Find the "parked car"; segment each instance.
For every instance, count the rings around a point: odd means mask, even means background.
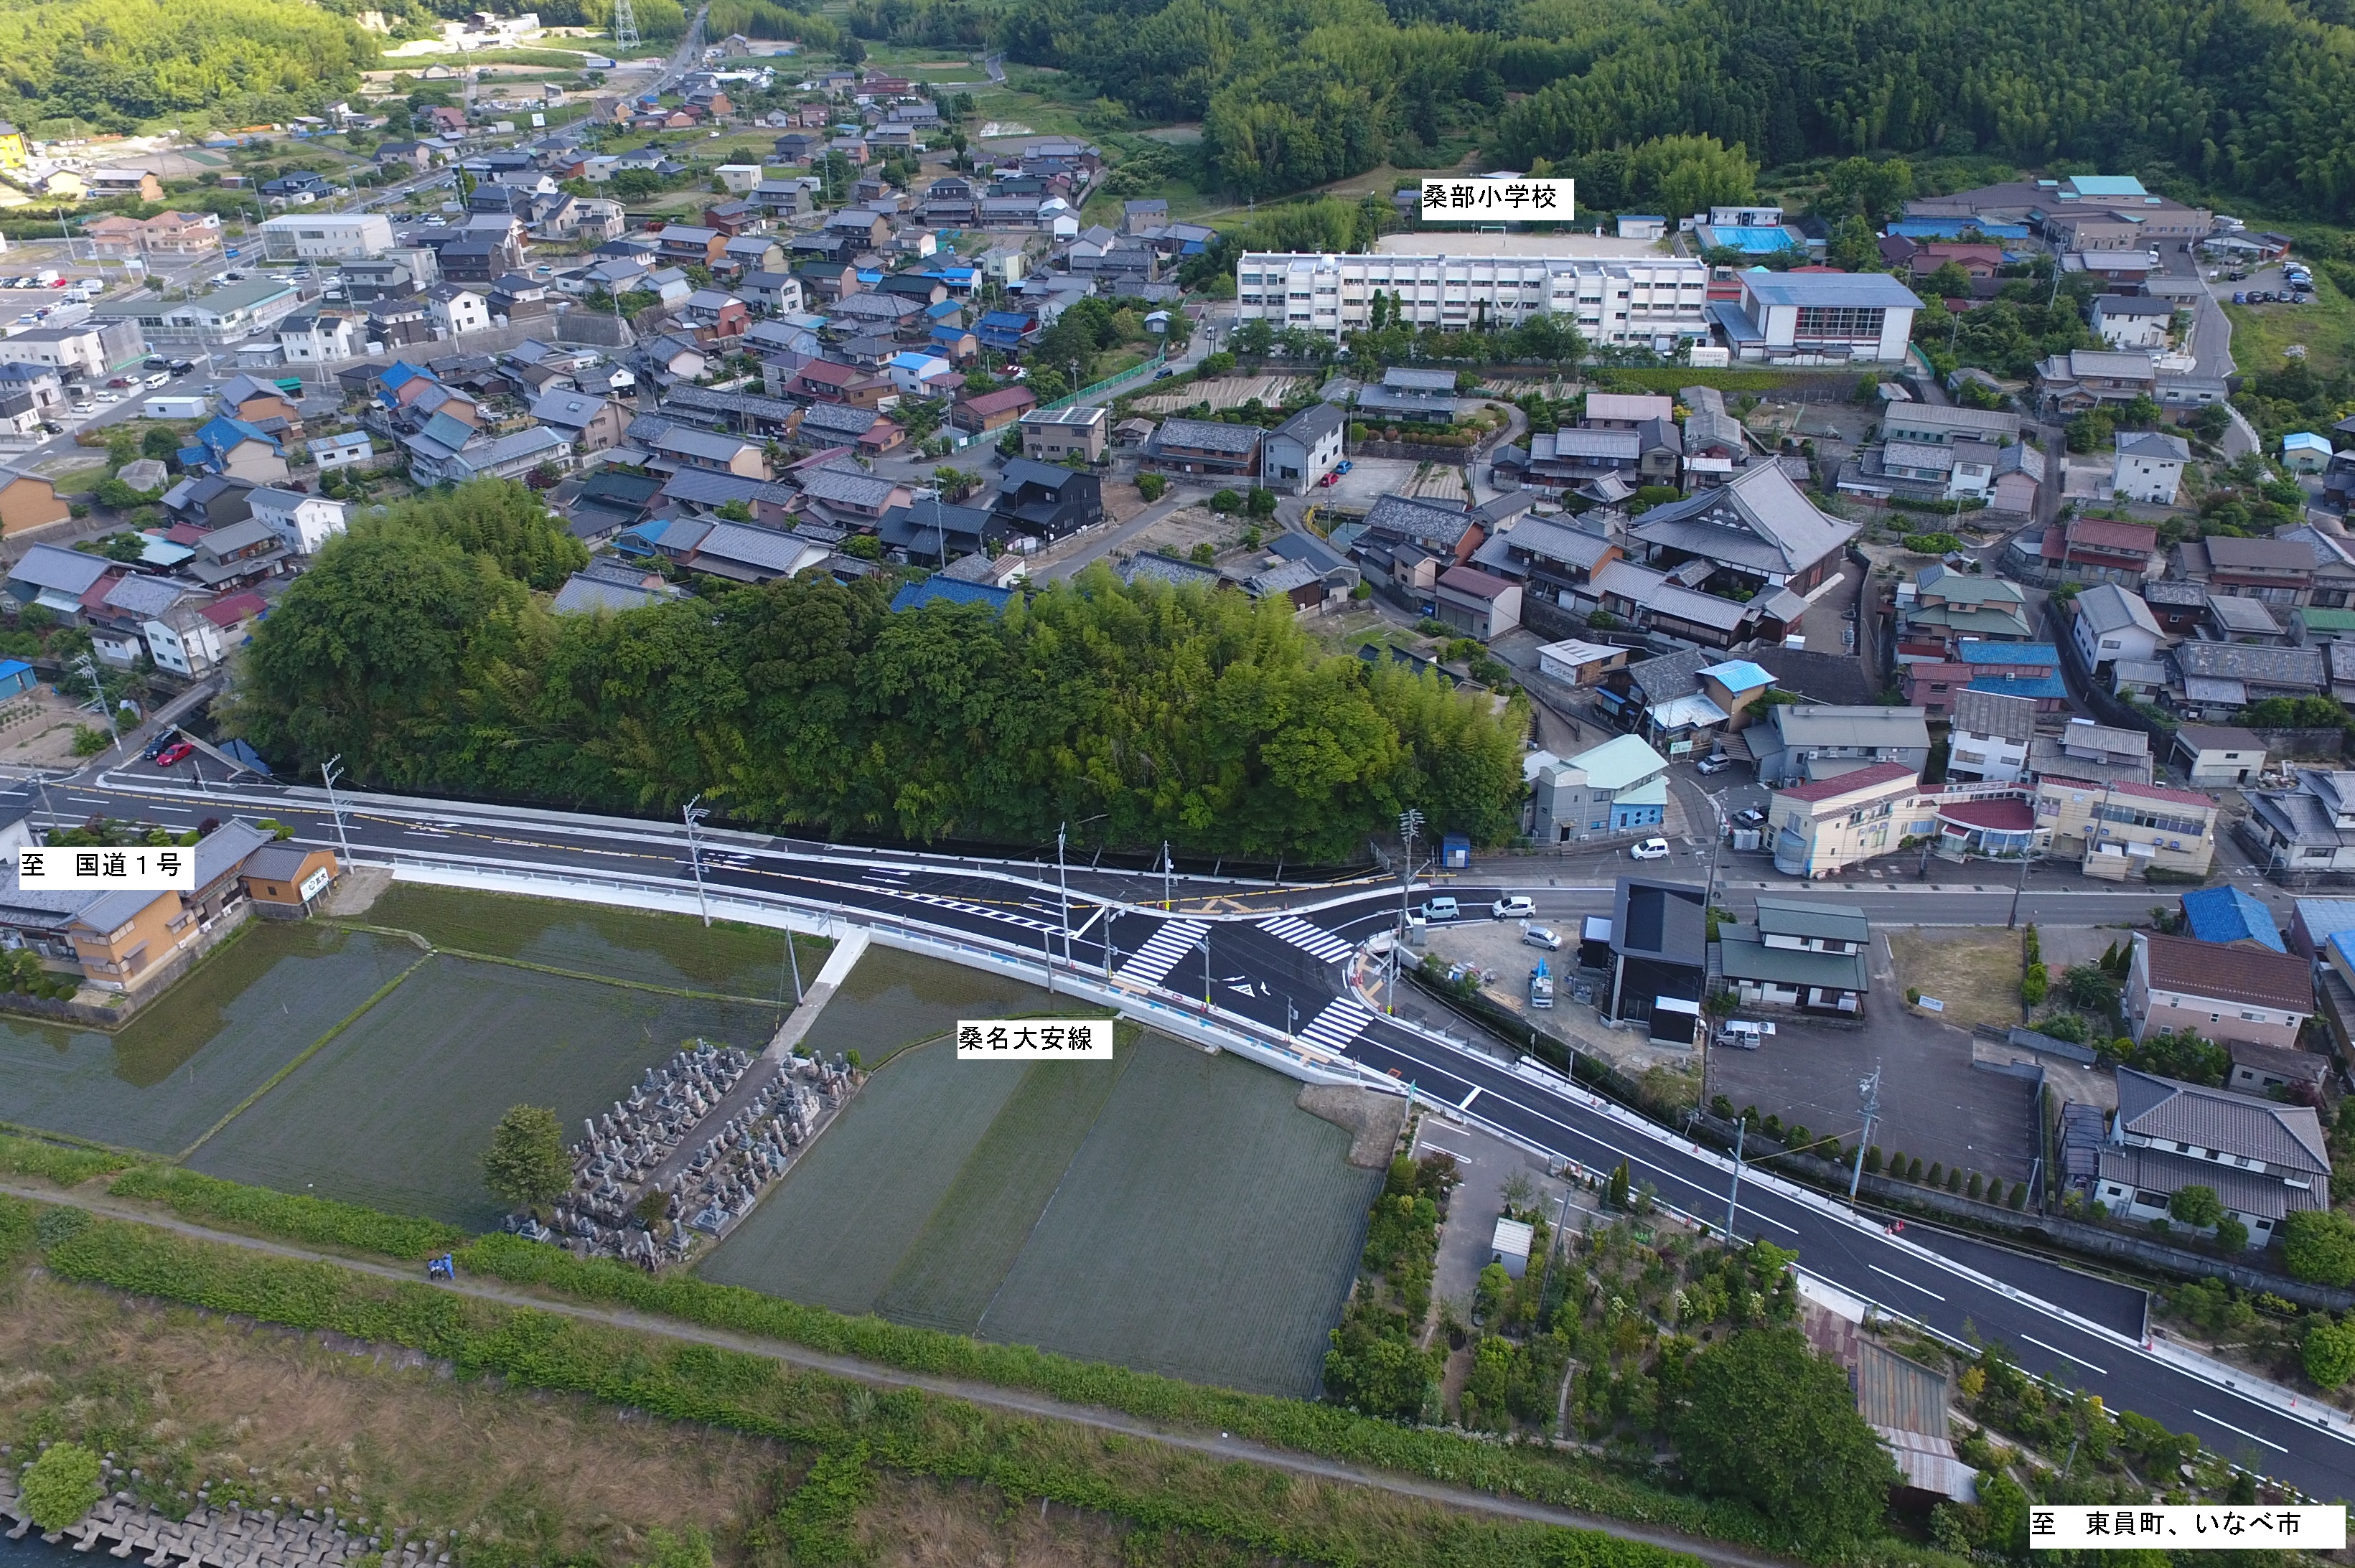
[[[1506,895],[1497,898],[1491,906],[1492,917],[1500,920],[1510,918],[1526,918],[1534,914],[1533,900],[1527,895]]]
[[[1630,845],[1628,852],[1632,858],[1641,861],[1650,861],[1668,858],[1671,853],[1668,843],[1664,837],[1652,837]]]
[[[1423,911],[1425,919],[1432,922],[1455,920],[1460,917],[1460,910],[1457,899],[1449,895],[1436,895],[1427,899]]]
[[[2232,296],[2232,302],[2236,304],[2245,304],[2248,301],[2248,296],[2245,291],[2235,291]]]
[[[1735,813],[1732,819],[1734,822],[1746,827],[1763,827],[1767,820],[1765,814],[1758,809],[1753,808]]]
[[[116,376],[110,379],[106,384],[110,387],[120,389],[127,389],[134,384],[131,377],[124,376]]]
[[[1320,487],[1330,487],[1337,484],[1340,475],[1337,472],[1328,472],[1320,477],[1317,482]]]
[[[1696,764],[1697,770],[1706,776],[1724,770],[1732,766],[1732,760],[1721,755],[1712,754],[1700,758]]]
[[[1335,472],[1342,474],[1347,474],[1353,471],[1354,463],[1352,460],[1344,459],[1336,465]]]
[[[186,741],[180,741],[168,746],[155,758],[156,765],[162,768],[172,768],[195,754],[196,747]]]
[[[1550,951],[1560,949],[1562,938],[1550,927],[1536,925],[1524,927],[1522,933],[1522,944]]]

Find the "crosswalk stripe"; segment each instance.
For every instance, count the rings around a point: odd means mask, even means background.
[[[1157,985],[1175,965],[1195,948],[1210,928],[1205,924],[1195,920],[1175,919],[1163,922],[1121,967],[1118,978],[1145,987]]]
[[[1348,941],[1308,922],[1291,916],[1278,916],[1257,922],[1259,928],[1329,963],[1342,961],[1349,957],[1355,948]]]
[[[1298,1035],[1302,1041],[1336,1052],[1342,1051],[1376,1019],[1376,1013],[1352,999],[1341,996],[1329,1002]]]

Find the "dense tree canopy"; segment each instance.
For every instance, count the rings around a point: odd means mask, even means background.
[[[1069,69],[1139,117],[1202,121],[1211,173],[1231,190],[1260,196],[1302,188],[1390,161],[1405,169],[1454,164],[1455,136],[1477,138],[1499,164],[1530,170],[1542,159],[1598,181],[1591,204],[1609,209],[1610,154],[1668,138],[1707,136],[1769,167],[1817,157],[1989,154],[2041,167],[2059,161],[2271,198],[2328,217],[2355,207],[2355,31],[2338,18],[2348,9],[2268,0],[2089,0],[2060,6],[2038,0],[1008,0],[999,31],[1017,58]],[[1834,206],[1875,217],[1903,194],[1859,166],[1849,171]]]
[[[241,124],[314,112],[330,99],[346,96],[359,85],[359,71],[377,63],[377,44],[349,19],[297,0],[45,0],[40,4],[0,6],[0,115],[31,130],[58,120],[125,132],[153,118],[187,114],[201,123]]]
[[[229,720],[272,758],[306,768],[340,752],[356,778],[394,788],[448,789],[665,813],[699,791],[740,820],[911,838],[1039,842],[1067,820],[1098,842],[1269,857],[1341,858],[1413,804],[1439,829],[1492,841],[1516,831],[1522,714],[1399,668],[1323,654],[1281,603],[1254,604],[1240,594],[1123,586],[1102,567],[996,615],[986,605],[940,605],[893,615],[888,578],[846,587],[823,578],[735,588],[616,616],[552,616],[531,590],[561,580],[571,542],[519,485],[487,481],[358,520],[290,590],[255,636]]]

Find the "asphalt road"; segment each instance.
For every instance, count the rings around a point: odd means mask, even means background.
[[[1161,913],[1159,876],[1082,867],[1070,872],[1070,938],[1053,865],[860,851],[754,834],[706,834],[704,879],[719,889],[815,901],[859,919],[913,923],[1023,952],[1065,954],[1071,968],[1156,994],[1163,1005],[1212,1006],[1222,1021],[1345,1058],[1551,1157],[1605,1170],[1622,1161],[1668,1206],[1722,1224],[1732,1180],[1728,1161],[1524,1065],[1430,1034],[1379,1014],[1343,991],[1344,966],[1360,940],[1396,918],[1396,883],[1287,894],[1193,877],[1172,882],[1181,912]],[[1753,1178],[1743,1182],[1734,1233],[1797,1250],[1803,1269],[1849,1295],[1962,1340],[1974,1333],[2006,1342],[2030,1371],[2094,1391],[2318,1497],[2355,1495],[2355,1436],[2323,1428],[2144,1349],[2136,1292],[1982,1242],[1890,1233],[1822,1198]],[[491,863],[628,879],[680,890],[695,877],[680,825],[380,797],[349,801],[343,831],[367,858]],[[143,763],[48,784],[48,820],[69,823],[99,811],[186,827],[238,810],[291,822],[301,841],[334,844],[336,826],[315,792],[271,784],[227,787],[184,764],[167,773]],[[2000,922],[2014,895],[2010,887],[1936,885],[1905,888],[1804,890],[1865,906],[1881,921]],[[2073,890],[2029,893],[2022,917],[2083,920],[2140,911],[2150,895]],[[1531,888],[1542,916],[1607,908],[1610,878]],[[1646,867],[1696,882],[1705,868],[1690,857]],[[1758,890],[1737,881],[1720,889],[1737,910]]]

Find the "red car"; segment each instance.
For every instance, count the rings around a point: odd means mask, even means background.
[[[158,767],[170,768],[194,754],[196,747],[188,742],[181,741],[172,745],[157,755],[155,760]]]

